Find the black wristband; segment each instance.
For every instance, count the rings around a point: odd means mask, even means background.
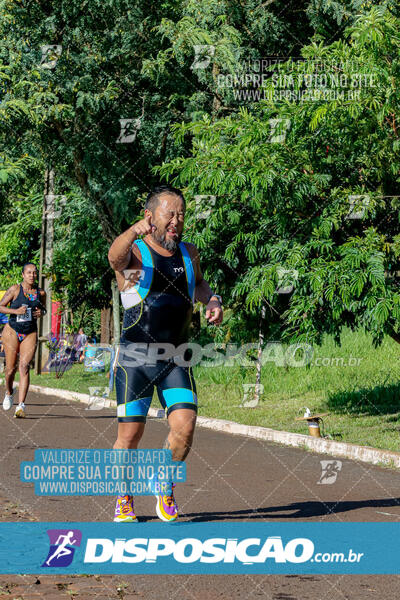
[[[219,294],[212,293],[209,297],[207,303],[207,305],[210,301],[212,297],[215,297],[222,307],[222,300],[221,296],[217,295]]]

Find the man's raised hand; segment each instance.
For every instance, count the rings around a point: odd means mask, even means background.
[[[150,214],[133,225],[132,229],[138,237],[143,235],[147,235],[151,233],[156,229],[156,226],[151,223],[151,216]]]

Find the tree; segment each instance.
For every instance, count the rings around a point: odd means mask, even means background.
[[[0,156],[0,213],[12,221],[23,216],[15,213],[15,203],[21,201],[26,217],[30,218],[31,199],[42,193],[44,170],[52,166],[56,174],[56,195],[65,195],[69,202],[77,202],[77,212],[81,217],[74,217],[74,206],[64,210],[57,226],[52,274],[55,289],[60,293],[63,285],[73,307],[85,296],[95,307],[100,299],[107,304],[110,296],[108,281],[104,281],[105,252],[112,239],[140,214],[144,192],[159,179],[153,167],[190,153],[193,136],[180,136],[176,145],[170,133],[173,123],[193,123],[204,115],[205,123],[221,120],[221,115],[232,115],[232,123],[241,118],[243,101],[230,86],[220,85],[226,75],[246,73],[248,61],[273,54],[297,56],[315,28],[320,27],[327,9],[324,3],[318,7],[303,1],[291,9],[282,1],[261,4],[255,0],[181,1],[171,0],[155,6],[140,0],[96,0],[84,6],[74,0],[67,4],[50,4],[41,0],[33,4],[0,0],[0,71],[1,81],[0,136],[5,150]],[[239,272],[232,259],[230,273],[223,269],[218,258],[226,249],[239,222],[237,208],[233,204],[232,217],[211,249],[203,249],[203,260],[209,271],[214,268],[217,283],[230,290]],[[38,248],[38,229],[32,231],[19,227],[19,245],[30,260]],[[336,34],[339,19],[351,21],[360,4],[349,0],[343,19],[334,9],[326,35]],[[195,45],[215,48],[208,69],[198,68]],[[81,260],[90,275],[94,289],[87,289],[75,260],[78,247],[84,250]],[[93,252],[85,245],[83,232],[94,236]],[[5,249],[12,228],[0,231]],[[213,175],[205,168],[200,189],[208,189],[205,180]],[[3,267],[9,269],[9,259],[6,251]],[[81,213],[86,201],[88,219]],[[104,283],[104,294],[100,293],[100,282]],[[72,282],[76,279],[76,292]]]
[[[75,313],[84,302],[89,308],[100,309],[108,305],[110,299],[112,274],[109,268],[107,257],[107,244],[103,237],[101,225],[96,217],[96,208],[85,198],[80,195],[77,189],[75,195],[70,195],[65,203],[64,207],[60,208],[55,229],[55,235],[53,255],[53,264],[51,269],[52,283],[52,288],[57,296],[63,299],[66,305]]]
[[[239,321],[248,323],[247,335],[254,338],[256,318],[264,301],[269,309],[268,330],[289,340],[319,342],[323,333],[333,333],[338,341],[343,326],[365,327],[379,343],[385,333],[398,336],[400,319],[398,280],[400,236],[398,222],[399,142],[397,116],[399,112],[398,30],[400,21],[384,7],[374,7],[366,14],[360,16],[346,32],[346,38],[327,45],[317,41],[303,48],[304,62],[290,61],[278,69],[273,69],[265,86],[265,99],[224,118],[213,120],[206,116],[196,123],[179,125],[174,128],[178,143],[187,135],[193,138],[192,156],[177,158],[159,168],[157,172],[187,187],[190,198],[197,194],[215,196],[215,206],[210,206],[208,219],[197,219],[194,201],[191,239],[202,249],[207,259],[209,277],[223,290]],[[284,89],[287,97],[279,95],[279,88]]]

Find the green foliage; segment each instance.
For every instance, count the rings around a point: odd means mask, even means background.
[[[0,263],[2,267],[0,274],[0,289],[8,289],[8,287],[21,281],[21,268],[27,262],[31,261],[38,265],[39,261],[38,245],[37,241],[40,234],[42,210],[42,198],[36,195],[32,195],[24,200],[13,205],[12,213],[8,214],[9,222],[0,226]],[[29,219],[26,218],[29,213]]]
[[[78,311],[83,304],[92,308],[102,308],[108,305],[110,295],[112,275],[109,268],[107,257],[108,246],[102,234],[101,225],[96,217],[95,207],[86,199],[76,194],[71,194],[67,199],[56,224],[53,256],[52,277],[52,287],[55,293],[73,312]]]
[[[109,297],[108,281],[102,291],[106,247],[118,233],[139,215],[143,192],[157,181],[151,167],[189,151],[190,142],[184,138],[177,147],[170,133],[171,124],[191,121],[195,114],[215,114],[235,105],[230,97],[217,91],[217,74],[236,70],[239,59],[275,53],[283,55],[297,51],[311,33],[311,28],[298,19],[299,10],[305,18],[307,3],[302,1],[292,12],[282,0],[263,7],[255,0],[232,5],[225,1],[168,1],[155,5],[142,1],[112,0],[92,1],[83,8],[79,2],[49,4],[0,0],[0,137],[2,150],[0,154],[0,213],[4,224],[16,219],[18,235],[9,228],[2,229],[0,245],[4,247],[2,267],[3,278],[12,279],[10,260],[21,261],[27,247],[30,260],[38,253],[37,209],[24,200],[25,218],[33,224],[37,244],[32,244],[13,208],[16,202],[42,192],[44,170],[50,166],[55,170],[55,193],[66,195],[74,201],[83,219],[69,221],[68,240],[63,238],[67,225],[61,218],[56,225],[56,242],[52,272],[55,288],[60,295],[65,284],[67,295],[74,307],[83,293],[94,306]],[[209,71],[192,69],[195,43],[215,45],[215,53]],[[122,118],[141,119],[134,144],[117,143]],[[85,253],[81,258],[92,282],[98,277],[100,283],[90,290],[81,287],[82,273],[77,273],[75,263],[78,246]],[[75,225],[95,236],[95,250],[102,253],[100,260],[79,241],[82,234],[74,230]],[[85,198],[91,208],[85,221],[80,211]],[[75,276],[78,293],[74,297],[72,281]],[[98,242],[98,223],[105,243]]]
[[[368,328],[378,343],[385,333],[398,332],[399,301],[398,278],[400,249],[398,185],[400,141],[398,135],[399,93],[399,19],[392,4],[358,0],[288,3],[280,0],[260,4],[257,0],[232,3],[222,0],[171,0],[155,5],[139,0],[94,0],[82,8],[81,3],[28,3],[0,0],[0,213],[0,261],[3,285],[17,278],[20,263],[38,258],[44,170],[51,165],[55,171],[55,194],[67,196],[67,203],[55,225],[54,260],[50,270],[54,291],[77,312],[109,305],[111,276],[106,257],[108,244],[141,213],[143,193],[161,177],[186,187],[188,203],[187,237],[199,247],[205,274],[233,310],[224,337],[255,339],[262,305],[268,310],[264,329],[272,336],[319,342],[324,331],[339,337],[343,325]],[[257,103],[239,97],[231,86],[220,84],[225,76],[245,77],[255,60],[273,55],[285,58],[303,56],[303,61],[291,60],[267,71],[262,90]],[[140,121],[133,143],[120,143],[120,120],[129,118]],[[195,45],[213,47],[208,68],[195,67]],[[208,217],[199,217],[198,194],[217,197]],[[283,86],[297,96],[312,89],[313,97],[277,98],[273,95],[284,77]],[[369,200],[356,208],[362,216],[354,219],[349,213],[350,196]],[[329,64],[329,83],[311,77],[318,75],[316,63]],[[336,97],[323,97],[327,87],[336,91]],[[52,46],[46,56],[43,46]]]
[[[299,102],[294,100],[276,101],[273,97],[223,118],[212,121],[205,117],[200,121],[174,127],[178,143],[188,135],[193,139],[192,156],[173,160],[156,169],[163,175],[186,187],[188,195],[197,194],[216,195],[216,204],[207,220],[194,219],[191,240],[206,251],[209,269],[207,273],[225,296],[227,305],[234,303],[240,312],[258,313],[264,303],[269,309],[267,329],[292,340],[320,341],[323,332],[333,333],[338,341],[342,326],[364,327],[371,332],[378,343],[385,334],[398,331],[398,277],[393,273],[398,267],[398,230],[399,216],[397,195],[400,168],[397,117],[400,108],[397,90],[399,83],[398,61],[400,40],[397,35],[400,21],[383,7],[373,7],[368,14],[359,16],[347,31],[345,39],[326,45],[316,41],[303,49],[304,64],[289,61],[267,80],[266,90],[274,93],[274,83],[285,76],[298,94],[305,89],[307,75],[313,77],[313,97]],[[338,92],[333,98],[324,99],[324,85],[315,73],[304,70],[322,61],[331,68],[332,80],[329,86]],[[272,132],[271,118],[291,125],[284,136],[282,128]],[[362,205],[351,209],[351,196]],[[294,291],[284,294],[280,291],[291,286]],[[343,79],[334,79],[338,69]]]

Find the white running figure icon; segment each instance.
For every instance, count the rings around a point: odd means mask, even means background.
[[[57,548],[53,554],[45,563],[49,566],[51,561],[56,557],[59,557],[71,554],[71,549],[65,547],[69,544],[74,545],[77,540],[70,539],[74,535],[73,531],[69,531],[68,534],[64,535],[61,534],[58,538],[56,542]],[[60,540],[64,540],[61,543]]]

